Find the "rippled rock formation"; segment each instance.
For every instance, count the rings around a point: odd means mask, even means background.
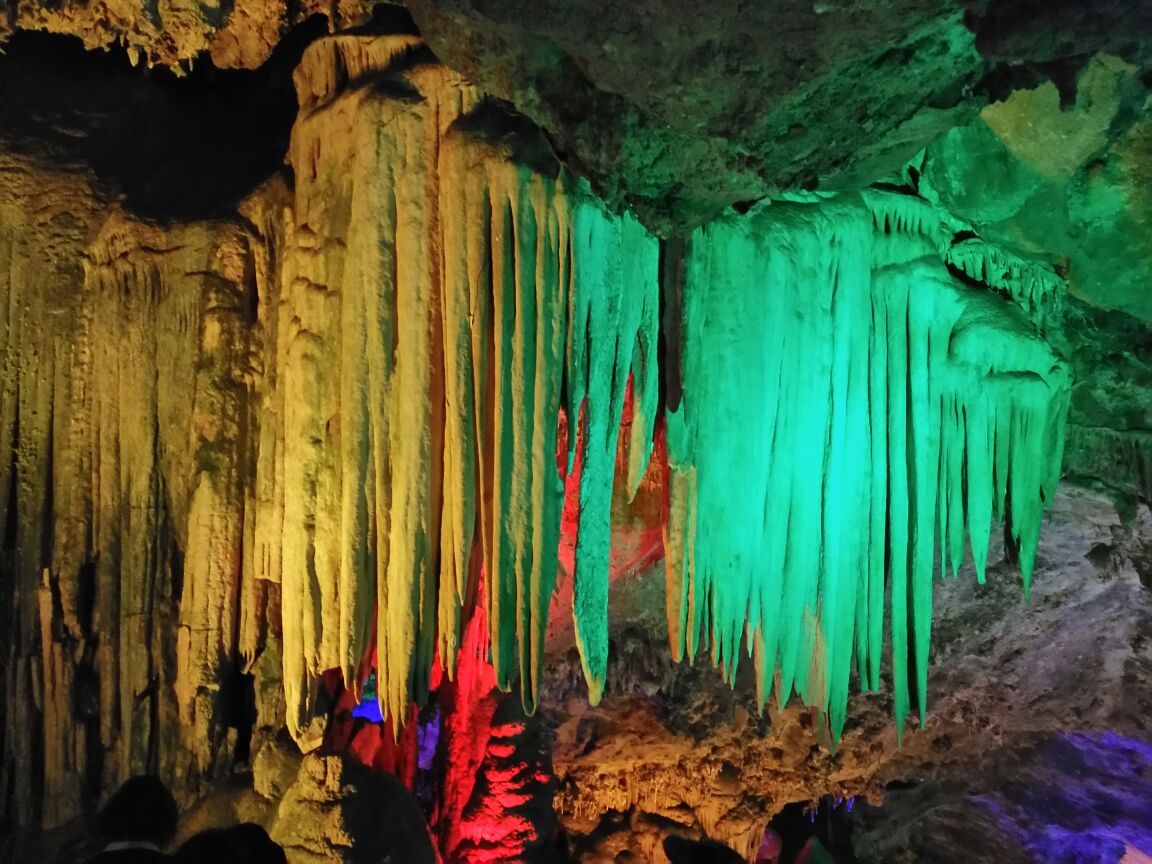
[[[1110,855],[1140,848],[1139,814],[1109,803],[1132,792],[1146,740],[1149,457],[1146,195],[1149,55],[1140,11],[1064,4],[1040,30],[1012,3],[783,4],[755,9],[630,6],[581,17],[550,3],[496,9],[466,2],[326,5],[232,2],[0,7],[0,462],[0,821],[13,837],[76,825],[121,779],[146,769],[166,778],[198,826],[220,818],[257,818],[312,861],[336,856],[367,830],[355,759],[403,778],[446,861],[544,860],[561,846],[557,818],[577,860],[661,859],[664,837],[711,835],[752,858],[768,820],[787,806],[862,795],[881,808],[857,818],[860,856],[948,854],[903,830],[956,838],[965,818],[1025,860],[1046,854],[1062,831],[1082,831]],[[1135,766],[1115,783],[1100,775],[1067,801],[1024,792],[1081,762],[1095,774],[1107,751]],[[104,58],[34,29],[79,35]],[[903,722],[915,704],[924,729]]]

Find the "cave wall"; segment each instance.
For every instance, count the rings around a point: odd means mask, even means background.
[[[245,440],[252,394],[248,342],[255,308],[248,236],[238,224],[205,223],[157,228],[110,208],[99,208],[81,174],[54,174],[18,164],[8,177],[41,187],[19,189],[5,221],[4,429],[13,458],[4,469],[8,597],[5,670],[11,696],[5,706],[5,800],[20,825],[40,818],[49,826],[75,814],[83,798],[145,767],[161,768],[168,778],[204,777],[229,758],[220,717],[220,688],[240,684],[232,673],[244,515]]]
[[[760,742],[755,762],[788,767],[760,781],[804,790],[873,788],[892,749],[887,702],[846,731],[845,753],[866,753],[884,738],[875,761],[849,765],[811,752],[812,719],[800,708],[761,717],[745,666],[738,696],[717,696],[702,680],[712,671],[690,669],[667,703],[715,700],[698,724],[644,764],[606,758],[597,742],[626,729],[613,748],[631,748],[631,728],[683,723],[649,704],[611,705],[590,721],[567,703],[570,693],[540,671],[559,533],[530,521],[541,511],[561,528],[563,456],[579,460],[595,508],[576,508],[584,557],[606,568],[613,485],[634,492],[644,474],[659,387],[639,345],[654,353],[657,304],[648,296],[601,333],[586,333],[593,345],[616,345],[611,370],[586,361],[580,380],[610,407],[559,437],[547,424],[561,409],[560,377],[578,366],[564,349],[568,314],[546,269],[564,279],[563,237],[611,236],[615,256],[641,249],[647,270],[625,274],[654,292],[658,246],[641,228],[582,206],[547,141],[500,106],[465,137],[448,128],[480,103],[479,93],[460,76],[434,63],[412,33],[326,36],[302,51],[293,76],[299,100],[286,166],[222,215],[181,222],[147,219],[109,190],[109,177],[74,157],[48,159],[15,145],[3,147],[0,260],[2,278],[0,442],[4,519],[0,596],[7,596],[0,663],[4,676],[0,810],[7,825],[52,827],[73,818],[128,774],[157,769],[188,801],[209,787],[250,745],[245,700],[254,699],[258,741],[287,724],[304,750],[319,744],[324,720],[316,718],[318,676],[331,667],[355,678],[374,630],[386,633],[383,696],[397,714],[423,689],[436,654],[451,663],[474,570],[465,563],[477,535],[487,570],[506,573],[486,608],[497,622],[495,681],[508,688],[518,676],[574,717],[557,716],[562,816],[575,833],[595,836],[612,820],[711,833],[750,850],[764,812],[793,793],[744,795],[729,763],[751,729]],[[1057,280],[1051,267],[1012,259],[1013,278],[993,286],[987,250],[965,258],[956,232],[918,247],[951,290],[978,276],[1026,309],[1012,320],[1031,329]],[[620,644],[587,624],[609,610],[608,594],[576,575],[572,592],[586,615],[573,626],[579,668],[552,668],[586,698],[618,676],[627,687],[642,654],[664,650],[647,635],[631,661],[614,656]],[[529,305],[484,310],[474,302],[502,278],[507,297],[529,282],[539,288],[535,357],[505,355],[461,324],[475,315],[526,316]],[[518,470],[511,493],[486,477],[447,484],[443,471],[465,475],[504,441]],[[399,319],[420,342],[406,356],[368,348],[394,337],[375,329]],[[670,783],[699,775],[723,795],[678,801],[663,796]],[[508,387],[497,419],[471,417],[467,403],[496,385]],[[433,289],[449,270],[474,305],[447,309]],[[401,499],[411,503],[411,523],[395,524],[396,543],[372,542]],[[463,356],[484,357],[500,374],[474,380]],[[512,224],[548,229],[508,243]],[[608,307],[620,282],[607,281],[594,302]],[[703,759],[697,741],[730,724]],[[948,731],[903,752],[911,761]],[[475,500],[446,500],[475,481]],[[635,433],[616,446],[621,414]],[[451,579],[433,571],[436,558],[452,562]],[[532,423],[512,423],[530,405]],[[403,281],[413,292],[380,291]],[[580,418],[578,396],[566,414]]]
[[[4,725],[6,806],[14,808],[21,822],[31,822],[41,793],[21,778],[35,777],[32,743],[39,735],[35,692],[42,692],[38,652],[33,649],[41,637],[38,590],[43,588],[51,612],[51,594],[42,572],[43,560],[51,554],[52,534],[47,523],[52,506],[49,464],[56,476],[68,469],[79,474],[82,465],[59,462],[53,458],[53,430],[68,430],[67,414],[52,411],[56,393],[82,403],[84,390],[67,388],[66,373],[75,365],[66,340],[59,347],[63,362],[57,377],[57,341],[45,323],[51,319],[45,306],[54,310],[56,320],[70,319],[69,307],[85,281],[79,254],[95,202],[6,154],[4,225],[5,295],[3,336],[6,421],[3,425],[5,517],[3,574],[5,594],[16,601],[5,604],[5,689],[18,696],[5,709]],[[84,540],[88,515],[80,508],[72,525],[61,523],[62,533]],[[74,585],[85,556],[66,541],[59,550],[72,561],[70,577]],[[86,753],[85,741],[65,741],[64,748],[54,739],[55,753]],[[61,670],[59,658],[50,656],[47,670],[55,678],[70,676],[72,662]],[[39,249],[60,249],[64,254],[50,262],[52,267],[39,266]],[[29,199],[44,202],[38,212],[29,213],[21,204]],[[74,437],[86,439],[83,421],[79,420]],[[71,798],[76,784],[55,791]],[[17,439],[17,412],[24,416],[23,429]],[[49,706],[70,715],[71,704]],[[78,603],[69,597],[74,621]]]

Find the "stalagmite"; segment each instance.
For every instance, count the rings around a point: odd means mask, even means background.
[[[697,229],[688,243],[681,344],[683,403],[668,412],[670,479],[669,608],[673,653],[696,651],[702,629],[717,661],[731,676],[742,634],[755,658],[762,700],[777,679],[777,699],[784,702],[793,690],[829,717],[833,737],[843,729],[853,657],[865,686],[877,687],[888,581],[896,716],[901,729],[908,704],[908,674],[913,673],[920,716],[925,717],[934,563],[959,568],[966,520],[981,575],[992,515],[1008,519],[1021,548],[1021,567],[1027,591],[1043,505],[1051,501],[1060,462],[1069,373],[1028,320],[988,292],[956,283],[939,260],[942,229],[925,214],[924,202],[873,192],[866,198],[770,206]]]

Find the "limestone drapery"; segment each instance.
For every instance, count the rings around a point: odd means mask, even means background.
[[[921,719],[925,714],[933,571],[939,548],[941,572],[963,561],[965,524],[977,572],[982,581],[992,520],[1010,520],[1027,591],[1044,503],[1051,502],[1059,475],[1070,386],[1069,372],[1028,319],[988,293],[957,282],[941,263],[938,226],[914,198],[870,192],[864,199],[780,205],[706,226],[692,235],[686,253],[680,371],[684,402],[668,411],[671,514],[667,528],[669,630],[676,658],[710,642],[714,660],[733,676],[742,640],[755,659],[763,701],[774,684],[781,705],[795,689],[807,703],[829,714],[833,739],[843,727],[853,657],[863,686],[879,688],[886,615],[891,636],[896,721],[901,728],[908,704],[909,630]]]
[[[450,670],[460,645],[460,616],[483,573],[496,681],[535,704],[559,535],[565,445],[582,448],[574,613],[591,698],[604,685],[610,508],[622,412],[631,404],[625,473],[632,492],[644,472],[658,411],[659,244],[628,216],[612,216],[550,159],[526,159],[468,84],[426,58],[414,37],[335,36],[313,44],[295,76],[302,104],[289,156],[293,186],[274,180],[241,205],[238,219],[160,227],[86,204],[82,226],[4,211],[1,430],[5,536],[4,595],[16,597],[5,622],[5,777],[36,775],[42,751],[44,786],[17,790],[16,821],[56,823],[77,810],[84,789],[149,768],[179,778],[207,777],[228,761],[228,681],[254,674],[262,722],[286,722],[305,748],[318,741],[313,691],[322,672],[337,667],[354,683],[375,627],[380,699],[394,716],[421,696],[436,655]],[[779,699],[796,689],[842,725],[852,657],[877,687],[886,602],[892,622],[898,718],[906,704],[909,640],[922,708],[935,536],[954,565],[961,555],[965,520],[978,564],[994,517],[1010,516],[1027,578],[1040,515],[1058,472],[1067,373],[1028,319],[992,293],[957,284],[943,262],[1012,295],[1031,313],[1054,291],[1051,275],[984,252],[958,254],[933,210],[911,196],[869,194],[866,198],[771,206],[703,228],[687,242],[683,317],[675,322],[676,402],[666,406],[670,449],[669,612],[674,648],[697,649],[705,633],[730,673],[743,640],[758,654],[764,693],[779,664]],[[34,249],[63,248],[60,272],[37,273]],[[578,431],[556,440],[561,411]]]

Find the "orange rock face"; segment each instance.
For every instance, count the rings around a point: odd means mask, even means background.
[[[291,4],[272,0],[240,0],[236,2],[188,2],[184,0],[163,0],[154,4],[130,0],[86,0],[82,3],[63,5],[17,2],[9,26],[13,29],[45,31],[79,37],[90,50],[123,45],[133,63],[188,68],[205,54],[219,68],[254,68],[262,64],[290,28],[314,14],[329,15],[334,27],[354,26],[369,17],[368,4],[352,0]]]

